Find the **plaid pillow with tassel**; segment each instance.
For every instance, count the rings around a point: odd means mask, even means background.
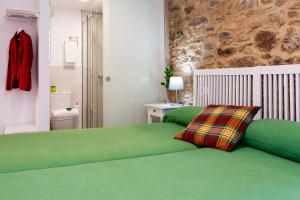
[[[223,106],[211,105],[206,108],[199,116],[194,119],[186,129],[175,137],[177,139],[189,142],[202,147],[206,147],[215,148],[229,152],[233,151],[245,132],[247,128],[261,107],[247,106]]]

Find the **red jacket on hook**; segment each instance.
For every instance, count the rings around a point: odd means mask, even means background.
[[[32,42],[31,37],[24,31],[22,31],[18,34],[17,32],[13,37],[10,42],[8,67],[7,76],[6,89],[9,90],[16,88],[20,88],[20,90],[26,91],[30,91],[31,89],[31,70],[33,59],[33,53]]]

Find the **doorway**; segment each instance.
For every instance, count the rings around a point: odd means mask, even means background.
[[[51,0],[52,4],[51,35],[51,86],[56,86],[56,91],[65,91],[72,96],[69,106],[80,111],[78,128],[90,128],[120,126],[147,123],[147,114],[145,104],[162,102],[164,98],[163,89],[160,84],[165,64],[165,31],[164,1],[158,0],[89,0],[85,1],[77,0]],[[66,55],[70,55],[72,63],[67,62]]]
[[[51,107],[65,110],[65,107],[72,108],[76,114],[74,118],[74,128],[95,128],[103,126],[102,120],[103,116],[102,107],[103,90],[102,79],[103,63],[102,65],[103,55],[102,37],[103,33],[102,20],[102,1],[96,0],[83,1],[79,0],[51,0],[51,64],[51,85],[53,89],[51,93],[51,97],[57,94],[68,94],[68,98],[64,102],[63,106],[58,107],[54,101],[51,101]]]

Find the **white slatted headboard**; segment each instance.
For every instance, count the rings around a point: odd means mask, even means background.
[[[240,105],[249,105],[262,106],[262,111],[258,114],[258,118],[267,119],[282,119],[300,122],[300,65],[284,65],[282,66],[269,66],[245,68],[212,69],[196,70],[194,74],[194,105],[201,106],[206,106],[211,104]]]

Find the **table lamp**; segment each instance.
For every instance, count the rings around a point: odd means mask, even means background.
[[[184,82],[182,77],[171,77],[170,80],[169,86],[169,90],[177,91],[176,92],[176,104],[178,104],[178,90],[183,90],[184,88]]]

